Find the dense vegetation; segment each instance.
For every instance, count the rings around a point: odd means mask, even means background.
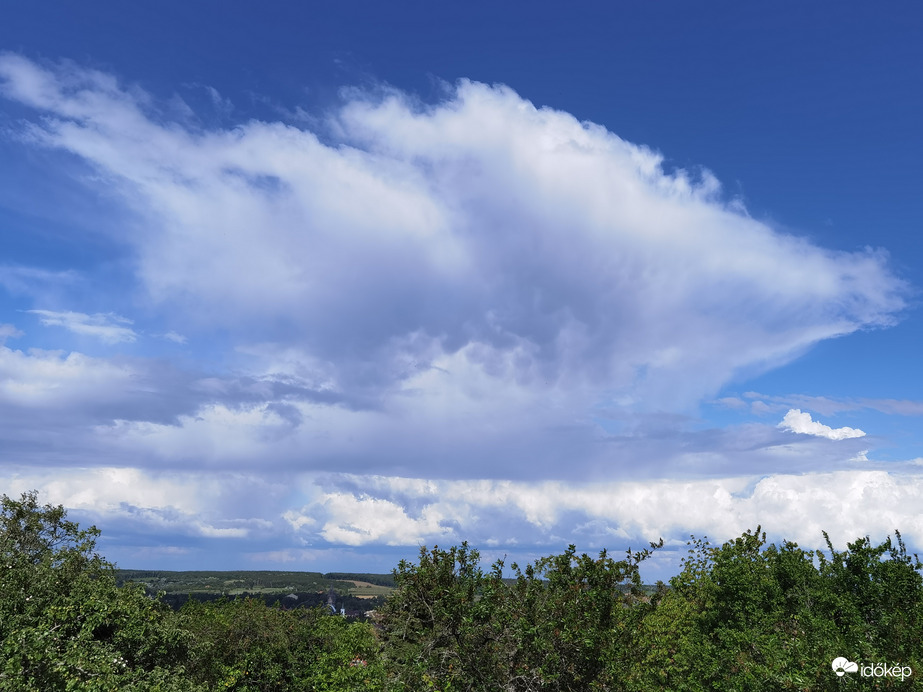
[[[384,690],[395,691],[778,690],[913,689],[923,668],[923,565],[907,551],[899,534],[877,545],[862,537],[842,551],[810,552],[791,543],[769,544],[758,529],[717,547],[693,538],[682,573],[654,591],[642,588],[638,567],[651,551],[629,552],[623,560],[578,554],[573,548],[522,567],[499,562],[484,570],[476,550],[467,547],[422,549],[417,562],[402,562],[394,573],[394,592],[378,609],[374,624],[331,615],[327,609],[272,606],[257,598],[221,599],[205,603],[193,599],[177,612],[133,582],[120,583],[114,568],[94,551],[99,532],[68,521],[63,508],[39,504],[35,492],[16,500],[3,496],[0,521],[0,690]],[[830,664],[839,656],[856,663],[837,676]]]

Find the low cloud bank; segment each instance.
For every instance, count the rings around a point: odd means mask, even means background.
[[[249,474],[152,474],[124,468],[58,469],[54,479],[27,471],[2,478],[2,485],[15,493],[37,487],[45,500],[63,503],[121,540],[125,550],[137,549],[139,537],[158,535],[158,544],[195,549],[205,538],[226,541],[228,551],[284,551],[309,547],[316,551],[339,547],[379,549],[391,546],[443,545],[467,540],[482,548],[515,551],[556,550],[573,541],[585,549],[643,545],[662,536],[670,547],[681,546],[691,533],[722,542],[760,524],[777,540],[784,538],[808,547],[823,547],[823,530],[839,545],[866,534],[881,538],[898,528],[912,545],[923,545],[923,520],[917,511],[923,499],[923,473],[911,464],[898,473],[878,469],[678,481],[585,483],[572,482],[448,481],[377,476],[340,475],[279,477],[276,481]]]

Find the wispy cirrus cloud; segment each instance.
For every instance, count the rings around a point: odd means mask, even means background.
[[[749,391],[740,396],[724,396],[709,403],[726,409],[739,411],[748,410],[758,415],[764,416],[789,410],[794,407],[809,410],[825,416],[832,416],[845,412],[854,412],[866,410],[892,415],[907,416],[923,416],[923,401],[905,399],[858,397],[834,397],[802,394],[772,395]]]
[[[12,294],[41,294],[53,286],[68,286],[77,283],[80,279],[79,273],[72,270],[60,270],[54,271],[36,267],[13,265],[2,265],[0,269],[0,285]]]
[[[131,320],[111,313],[105,314],[98,313],[91,315],[70,311],[54,311],[38,309],[26,311],[39,316],[42,326],[58,326],[76,334],[94,337],[107,344],[126,343],[134,342],[137,338],[137,334],[129,325],[134,324]]]

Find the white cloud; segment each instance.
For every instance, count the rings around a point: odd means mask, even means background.
[[[7,339],[12,338],[18,338],[22,336],[23,332],[17,329],[14,325],[8,324],[0,324],[0,344],[4,344]]]
[[[246,528],[234,527],[227,527],[223,528],[210,525],[200,521],[192,524],[202,536],[213,538],[243,538],[247,537],[249,533]]]
[[[129,454],[133,451],[153,452],[156,458],[172,462],[197,460],[198,464],[206,466],[213,464],[250,467],[254,460],[274,453],[290,459],[296,452],[297,441],[289,439],[292,428],[291,422],[283,418],[268,405],[252,405],[233,408],[223,404],[207,404],[191,415],[181,415],[176,424],[118,419],[96,427],[95,432],[102,444]]]
[[[85,521],[99,525],[106,535],[130,530],[137,536],[156,534],[163,545],[176,546],[180,552],[194,545],[180,540],[214,539],[244,541],[257,560],[304,561],[342,546],[367,549],[391,546],[446,545],[466,540],[476,547],[490,548],[499,555],[547,554],[575,541],[582,550],[637,548],[663,536],[669,546],[680,546],[690,533],[721,542],[761,524],[774,540],[789,539],[807,547],[823,548],[823,530],[840,546],[865,534],[880,539],[897,528],[912,545],[923,545],[923,520],[917,511],[923,499],[923,477],[918,468],[893,472],[877,469],[684,480],[579,482],[550,481],[444,480],[382,476],[305,474],[270,481],[272,474],[217,474],[209,472],[173,472],[169,474],[121,467],[83,468],[28,469],[0,475],[0,487],[10,496],[37,487],[44,502],[62,503]],[[144,546],[127,544],[122,547],[128,556],[143,554]]]
[[[60,326],[74,333],[94,337],[108,344],[124,342],[130,343],[136,341],[137,335],[131,327],[132,321],[113,313],[88,315],[80,312],[67,311],[62,312],[36,309],[26,311],[38,315],[42,324],[46,326]]]
[[[331,489],[297,512],[289,511],[288,522],[297,530],[349,545],[420,544],[468,539],[475,545],[553,545],[573,536],[581,537],[586,546],[637,545],[663,537],[673,542],[684,540],[690,532],[724,541],[760,524],[774,536],[821,548],[823,531],[827,531],[838,545],[869,533],[881,537],[897,529],[918,545],[923,542],[923,523],[917,509],[923,498],[923,476],[874,470],[863,471],[843,470],[829,473],[777,474],[762,478],[738,477],[683,481],[581,483],[553,482],[534,483],[501,481],[438,481],[383,477],[351,477],[340,479],[344,489]]]
[[[39,408],[63,410],[84,408],[89,402],[124,398],[124,390],[134,378],[136,371],[127,364],[118,364],[109,360],[93,358],[77,352],[50,351],[31,349],[25,352],[0,345],[0,401],[31,409]]]
[[[64,471],[58,479],[41,478],[36,474],[19,479],[19,484],[34,483],[40,485],[51,501],[64,504],[75,509],[92,509],[101,513],[117,513],[120,507],[126,504],[150,509],[161,510],[172,508],[184,513],[193,514],[201,510],[203,505],[200,495],[203,489],[202,479],[198,479],[199,489],[183,483],[182,477],[154,477],[139,469],[120,467],[98,467],[92,469]]]
[[[67,152],[93,168],[92,180],[133,213],[132,232],[115,240],[131,245],[134,299],[164,324],[195,335],[196,345],[216,350],[208,374],[175,372],[151,359],[104,359],[78,353],[0,348],[0,403],[7,464],[17,454],[47,461],[103,459],[107,468],[48,467],[9,480],[4,487],[34,487],[87,514],[157,532],[256,541],[266,559],[306,559],[305,545],[387,546],[467,539],[487,546],[593,544],[681,537],[691,531],[725,539],[774,516],[776,534],[817,545],[822,528],[843,539],[899,528],[923,541],[917,510],[923,495],[920,476],[839,469],[862,457],[858,429],[832,429],[793,408],[781,428],[809,434],[795,438],[770,425],[685,434],[674,422],[734,377],[783,364],[820,340],[894,322],[907,286],[892,273],[883,252],[834,253],[750,218],[709,173],[664,172],[660,154],[561,111],[536,107],[509,89],[461,81],[444,102],[424,107],[403,94],[350,92],[330,116],[305,118],[308,129],[251,120],[231,129],[209,129],[168,120],[154,98],[105,74],[69,64],[47,67],[7,53],[0,58],[0,88],[7,97],[39,111],[21,133],[26,144]],[[113,315],[33,310],[43,323],[116,344],[138,339],[131,322]],[[23,294],[69,277],[0,268],[0,283]],[[723,406],[779,415],[788,406],[777,398],[746,395],[719,401]],[[880,402],[897,410],[918,410],[915,402]],[[186,338],[171,329],[161,337],[182,344]]]
[[[359,497],[344,493],[331,493],[324,496],[323,507],[328,516],[319,534],[328,542],[353,546],[374,543],[390,545],[419,545],[438,538],[452,535],[452,531],[440,523],[440,513],[426,509],[420,517],[410,517],[405,509],[395,502],[377,498]],[[297,526],[297,519],[291,526]]]
[[[712,404],[725,408],[735,410],[747,409],[747,403],[739,397],[732,396],[716,399]]]
[[[95,468],[4,469],[0,475],[0,490],[11,497],[33,489],[39,490],[41,501],[64,505],[70,511],[90,516],[93,522],[121,530],[128,523],[142,534],[153,531],[211,538],[245,538],[257,533],[265,534],[273,528],[273,519],[280,519],[271,513],[266,517],[267,508],[277,502],[280,495],[286,492],[283,485],[252,476],[174,472],[168,474],[127,467],[99,466]]]
[[[479,396],[486,401],[515,383],[540,397],[548,382],[581,407],[615,400],[650,409],[689,409],[740,371],[778,366],[816,342],[866,326],[889,324],[903,305],[903,284],[889,272],[881,252],[834,253],[776,231],[723,202],[713,175],[663,172],[661,155],[561,111],[535,107],[509,89],[462,81],[444,103],[421,108],[399,92],[377,97],[350,91],[342,108],[315,126],[322,135],[277,123],[247,122],[232,130],[191,131],[176,123],[164,123],[149,95],[120,86],[114,77],[68,65],[46,68],[9,53],[0,60],[3,93],[46,114],[28,130],[33,141],[71,152],[95,167],[138,215],[139,281],[152,300],[206,326],[228,330],[243,346],[255,331],[284,347],[298,342],[313,358],[330,365],[339,386],[382,400],[419,371],[466,348],[470,365],[489,376]]]
[[[812,419],[811,415],[798,409],[790,409],[778,426],[781,429],[800,434],[812,435],[834,440],[839,440],[863,437],[867,434],[859,429],[844,427],[834,429]]]

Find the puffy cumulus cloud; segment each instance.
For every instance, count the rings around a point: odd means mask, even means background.
[[[255,460],[277,456],[285,462],[296,458],[297,450],[285,446],[287,436],[301,424],[300,402],[329,401],[324,394],[292,383],[241,376],[216,377],[184,371],[164,360],[147,358],[95,357],[74,351],[32,349],[16,350],[0,343],[0,465],[28,463],[52,467],[66,462],[80,465],[121,464],[128,458],[140,467],[192,469],[203,466],[214,467],[214,459],[222,459],[221,468],[253,465]],[[14,338],[17,330],[5,329],[2,335]]]
[[[43,113],[24,129],[26,140],[73,153],[95,167],[139,218],[136,244],[140,285],[152,300],[199,326],[224,329],[243,347],[259,332],[280,348],[296,345],[323,367],[324,376],[341,395],[403,411],[416,394],[423,403],[444,395],[445,414],[463,427],[466,418],[451,407],[460,400],[488,401],[511,388],[579,410],[603,400],[649,409],[687,409],[742,369],[766,368],[784,362],[815,342],[867,326],[890,324],[903,305],[903,287],[879,252],[837,253],[780,233],[724,202],[710,173],[664,172],[660,155],[561,111],[536,107],[508,88],[461,81],[445,102],[422,106],[401,93],[346,92],[343,104],[311,130],[255,120],[227,130],[194,129],[166,120],[153,98],[109,75],[68,64],[47,67],[9,53],[0,58],[2,93]],[[448,393],[437,374],[447,361],[464,372],[478,371],[476,388],[457,378],[459,392]],[[512,410],[507,415],[529,420],[533,411]]]
[[[331,543],[355,546],[367,543],[383,543],[389,545],[416,545],[451,535],[451,530],[441,524],[444,519],[441,513],[433,512],[428,506],[419,517],[411,517],[401,505],[384,499],[368,497],[359,498],[347,493],[330,493],[323,498],[323,508],[327,516],[319,535]],[[292,522],[293,528],[299,524],[300,516]]]
[[[577,540],[587,547],[638,545],[663,537],[669,545],[679,545],[691,532],[724,541],[760,524],[774,536],[821,548],[825,530],[838,545],[867,534],[883,537],[897,528],[916,545],[923,543],[923,523],[917,510],[923,497],[923,477],[918,473],[893,473],[883,470],[844,470],[832,472],[674,481],[596,483],[480,481],[439,481],[384,477],[342,477],[325,481],[329,486],[313,502],[285,516],[292,528],[311,540],[356,545],[430,544],[467,539],[477,546],[556,546]]]
[[[201,378],[184,384],[190,393],[176,404],[194,404],[170,419],[151,421],[136,416],[128,421],[113,411],[113,419],[99,422],[92,431],[98,443],[108,454],[134,458],[144,463],[199,468],[291,468],[323,470],[418,472],[423,465],[436,475],[484,476],[499,472],[523,475],[560,473],[562,457],[575,454],[583,468],[603,465],[612,453],[600,444],[600,434],[590,419],[576,419],[574,394],[548,386],[545,397],[535,400],[535,387],[513,382],[495,391],[492,377],[467,359],[468,348],[441,358],[394,389],[385,406],[360,392],[346,398],[331,386],[313,360],[300,364],[290,352],[268,367],[287,367],[290,374],[262,373],[249,378]],[[531,458],[528,467],[518,462],[524,453]],[[492,367],[505,367],[500,358]]]
[[[184,560],[218,541],[258,564],[313,564],[332,570],[343,555],[351,555],[350,563],[361,567],[362,555],[379,553],[382,570],[415,553],[417,545],[446,545],[467,540],[490,558],[531,559],[575,543],[583,550],[636,548],[662,537],[668,545],[658,570],[674,571],[678,552],[690,533],[721,542],[761,524],[774,540],[789,539],[808,547],[824,548],[822,532],[826,531],[838,547],[864,534],[879,539],[898,528],[913,547],[923,544],[923,522],[917,510],[923,500],[923,478],[919,464],[903,464],[896,470],[865,465],[836,471],[678,480],[583,482],[552,481],[444,480],[350,474],[281,476],[263,473],[155,472],[122,467],[58,468],[52,476],[31,468],[0,473],[0,488],[10,496],[36,487],[44,501],[64,504],[82,524],[97,524],[114,552],[111,556],[129,566],[156,559]]]
[[[812,435],[837,440],[863,437],[867,434],[859,429],[844,427],[834,429],[812,419],[811,415],[798,409],[790,409],[778,426],[779,428],[800,434]]]
[[[461,81],[443,102],[426,105],[396,91],[347,91],[335,111],[300,119],[305,128],[252,120],[227,129],[204,128],[171,106],[102,72],[0,56],[0,93],[36,112],[18,131],[23,144],[67,152],[93,167],[87,183],[106,187],[105,204],[119,199],[135,220],[113,243],[130,245],[135,294],[161,339],[195,348],[221,334],[209,372],[183,371],[163,360],[9,348],[3,342],[21,335],[15,327],[0,326],[0,480],[5,493],[35,488],[116,535],[128,556],[188,557],[209,540],[238,545],[257,562],[311,562],[347,545],[359,568],[370,551],[467,539],[476,545],[535,556],[577,541],[583,548],[645,543],[661,536],[678,545],[691,532],[724,540],[773,516],[773,534],[816,546],[824,529],[837,541],[899,529],[919,545],[923,539],[918,510],[923,493],[919,467],[897,474],[866,460],[858,430],[829,428],[792,408],[782,426],[752,425],[722,430],[683,430],[683,416],[742,370],[749,373],[784,363],[818,341],[895,321],[907,291],[881,251],[833,252],[776,230],[723,199],[719,183],[708,172],[665,171],[660,154],[558,110],[536,107],[508,88]],[[717,402],[723,407],[777,415],[796,405],[824,414],[861,406],[918,415],[919,401],[801,402],[749,393]],[[41,322],[118,345],[138,338],[132,324],[113,315],[34,310]],[[0,286],[41,306],[62,305],[48,288],[82,281],[74,273],[0,266]]]
[[[108,344],[114,344],[122,342],[134,342],[138,336],[131,327],[132,321],[126,318],[112,314],[99,314],[89,315],[82,313],[69,311],[63,312],[36,309],[27,311],[38,316],[42,325],[62,327],[76,334],[94,337]]]
[[[50,502],[65,504],[69,508],[81,510],[91,509],[103,515],[117,513],[126,505],[140,507],[150,510],[172,509],[183,514],[195,514],[202,509],[201,495],[202,487],[196,488],[184,483],[182,478],[156,478],[138,469],[121,467],[98,467],[91,469],[60,470],[53,476],[46,476],[35,473],[16,474],[5,479],[5,483],[23,487],[35,487],[40,489]]]

